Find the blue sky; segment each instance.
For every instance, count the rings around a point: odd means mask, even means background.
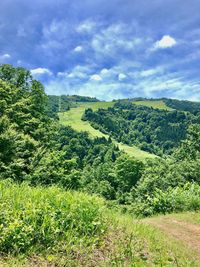
[[[9,63],[15,66],[22,66],[30,69],[34,77],[42,81],[48,94],[75,94],[93,96],[107,100],[130,97],[167,97],[200,101],[200,0],[194,0],[94,0],[33,0],[0,0],[0,63]]]

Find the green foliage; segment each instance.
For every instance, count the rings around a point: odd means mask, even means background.
[[[125,155],[123,155],[116,160],[116,173],[117,179],[119,183],[119,187],[122,192],[130,192],[131,188],[136,185],[136,184],[139,180],[141,177],[143,169],[143,163],[133,158],[129,158]]]
[[[177,110],[190,112],[194,114],[199,116],[200,114],[200,102],[195,102],[183,100],[169,99],[164,99],[164,103],[169,107]]]
[[[119,228],[119,222],[116,229],[111,215],[105,209],[103,200],[95,196],[88,196],[86,192],[104,197],[107,201],[109,207],[114,207],[118,210],[129,211],[139,216],[150,216],[156,214],[200,209],[200,180],[199,176],[200,168],[200,129],[198,112],[189,113],[156,109],[134,105],[128,101],[100,102],[95,99],[76,96],[50,96],[46,96],[42,84],[32,79],[29,71],[21,68],[14,68],[9,65],[1,65],[0,70],[0,213],[0,251],[2,255],[40,255],[57,257],[56,265],[60,260],[60,256],[65,258],[65,263],[59,263],[61,267],[66,265],[74,266],[81,262],[82,266],[99,263],[99,259],[89,258],[88,256],[100,255],[109,246],[106,250],[109,256],[101,259],[107,259],[106,264],[126,265],[133,262],[144,265],[151,263],[168,264],[171,260],[171,252],[158,259],[158,245],[155,250],[156,259],[146,256],[147,243],[142,246],[136,242],[140,228],[135,229],[135,235]],[[141,161],[122,152],[123,148],[142,159],[146,158],[148,154],[139,157],[135,152],[142,151],[126,144],[134,144],[144,149],[161,155],[171,153],[170,157]],[[61,125],[57,120],[57,111],[67,111],[59,114]],[[65,189],[79,190],[86,193],[70,192]],[[165,108],[163,102],[159,102],[159,108]],[[108,225],[111,225],[112,232],[108,234]],[[117,242],[113,242],[112,234],[116,237]],[[91,121],[96,130],[88,122]],[[86,129],[89,133],[81,131]]]
[[[133,188],[132,193],[133,210],[138,215],[143,215],[147,216],[159,213],[166,213],[190,210],[196,210],[200,208],[199,196],[200,190],[200,183],[199,176],[200,166],[199,143],[199,138],[200,130],[199,125],[193,125],[188,132],[187,139],[183,142],[181,146],[174,154],[174,158],[166,160],[157,159],[156,161],[149,161],[146,166],[141,178],[138,182],[135,188]]]
[[[22,181],[27,180],[34,185],[41,184],[45,185],[58,184],[67,188],[80,189],[80,177],[79,173],[88,165],[92,165],[98,156],[99,158],[99,164],[104,162],[104,156],[109,158],[108,154],[111,153],[112,160],[116,159],[118,152],[117,148],[111,144],[111,141],[104,138],[98,139],[90,139],[87,133],[77,133],[69,127],[63,127],[49,119],[46,115],[46,97],[42,84],[37,81],[33,80],[29,72],[20,68],[14,68],[9,65],[2,65],[0,68],[0,95],[1,97],[0,106],[0,173],[2,178],[11,178],[17,181]],[[61,96],[61,106],[63,106],[63,102],[70,97]],[[85,99],[78,97],[77,99]]]
[[[143,106],[134,105],[129,101],[117,101],[113,108],[106,109],[100,109],[95,112],[91,109],[87,109],[85,112],[84,118],[90,121],[93,127],[97,128],[106,134],[108,134],[118,141],[130,145],[135,145],[144,150],[159,155],[172,153],[173,149],[180,145],[181,140],[186,139],[186,132],[188,128],[192,123],[196,124],[200,122],[199,117],[179,111],[170,111],[159,109],[155,109]]]
[[[46,111],[49,117],[56,119],[58,119],[58,114],[56,113],[61,112],[68,111],[72,105],[72,104],[69,100],[67,96],[63,95],[60,96],[48,95],[48,99],[47,104]]]
[[[199,124],[197,125],[191,125],[188,130],[187,137],[187,139],[183,141],[180,147],[175,151],[174,156],[179,160],[185,160],[183,159],[191,160],[195,160],[199,158],[200,158],[200,126]]]
[[[141,216],[150,216],[161,213],[165,214],[168,213],[198,210],[200,209],[200,185],[193,183],[187,183],[182,187],[179,186],[175,187],[169,187],[167,190],[163,191],[157,188],[155,188],[151,194],[145,196],[145,201],[139,198],[136,201],[132,206],[132,210],[136,215]]]
[[[94,104],[95,102],[99,102],[99,100],[95,98],[82,96],[74,95],[71,96],[67,95],[55,96],[57,95],[48,95],[48,99],[46,109],[46,111],[49,117],[56,119],[58,119],[58,112],[63,112],[68,111],[71,107],[75,107],[81,103],[86,103],[90,102]]]
[[[102,237],[107,227],[105,224],[103,215],[104,207],[104,202],[99,198],[86,195],[82,193],[66,192],[56,187],[44,188],[40,187],[32,188],[25,184],[18,185],[8,181],[0,181],[0,214],[1,212],[0,233],[1,237],[0,244],[0,251],[4,253],[11,253],[15,254],[22,253],[39,253],[45,251],[51,252],[56,251],[63,252],[67,251],[67,246],[71,245],[75,246],[84,241],[86,246],[90,243],[97,244],[99,239]]]
[[[91,193],[95,193],[100,195],[104,197],[109,200],[117,200],[121,204],[126,204],[128,200],[128,196],[135,185],[142,175],[144,164],[140,161],[134,158],[129,157],[126,155],[122,155],[118,157],[116,161],[112,162],[112,154],[111,157],[107,159],[105,163],[100,163],[100,164],[95,161],[93,167],[88,169],[86,168],[82,176],[82,188],[87,191]]]
[[[91,103],[96,102],[100,102],[97,98],[93,97],[84,96],[74,95],[68,95],[66,96],[69,101],[78,103],[80,102],[84,103],[93,102]]]
[[[68,111],[59,113],[59,117],[61,125],[70,126],[75,130],[78,131],[87,131],[92,138],[99,137],[104,137],[111,140],[111,138],[103,132],[96,129],[95,125],[91,126],[89,122],[85,120],[84,115],[85,109],[90,108],[92,108],[92,110],[96,110],[100,108],[103,108],[108,109],[108,108],[113,106],[115,102],[87,102],[83,103],[77,103],[77,105],[75,108],[73,107]],[[125,144],[120,143],[115,140],[112,140],[115,145],[119,147],[120,150],[125,152],[126,153],[131,156],[133,156],[141,160],[143,160],[147,158],[152,158],[156,156],[154,155],[144,151],[135,146],[129,146]]]
[[[9,65],[2,65],[0,68],[0,95],[2,100],[0,102],[0,116],[1,114],[0,123],[0,172],[2,177],[7,178],[5,177],[22,180],[25,175],[30,173],[30,164],[37,150],[39,149],[41,140],[47,136],[46,131],[48,120],[45,116],[44,113],[46,97],[43,86],[37,81],[33,80],[29,72],[21,68],[16,68],[16,69]]]

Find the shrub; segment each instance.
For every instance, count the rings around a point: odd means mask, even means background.
[[[146,196],[146,200],[144,199],[137,198],[133,206],[133,211],[136,215],[141,216],[149,216],[160,213],[167,214],[165,213],[177,212],[197,210],[200,209],[200,186],[195,183],[186,183],[183,187],[179,186],[172,188],[168,188],[165,192],[159,189],[155,189],[154,193]]]

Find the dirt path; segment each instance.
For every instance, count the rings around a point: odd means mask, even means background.
[[[175,218],[164,216],[166,217],[154,218],[145,220],[145,223],[152,225],[158,228],[166,234],[171,236],[175,239],[180,241],[187,247],[198,254],[200,258],[200,224],[197,224],[184,221],[178,220]]]

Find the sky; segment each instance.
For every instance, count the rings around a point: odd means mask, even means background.
[[[159,98],[164,97],[200,101],[200,0],[90,0],[0,0],[0,64],[5,63],[27,68],[31,71],[33,77],[39,80],[44,84],[46,93],[55,95],[66,94],[75,94],[89,96],[107,100],[136,97]]]

